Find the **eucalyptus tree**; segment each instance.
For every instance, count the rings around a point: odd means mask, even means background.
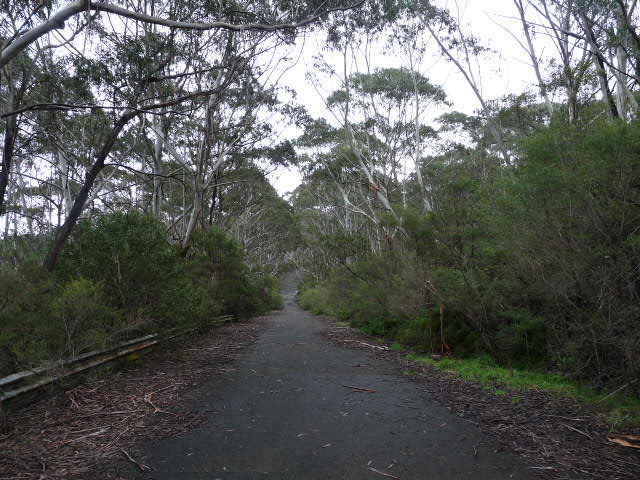
[[[420,122],[425,113],[429,113],[447,104],[445,92],[441,87],[434,85],[424,75],[406,68],[385,68],[366,73],[354,73],[348,81],[349,84],[345,90],[336,92],[329,98],[329,104],[335,104],[351,111],[352,116],[360,120],[357,130],[367,131],[365,140],[368,160],[366,168],[374,179],[379,174],[382,180],[376,183],[387,191],[391,183],[401,188],[403,179],[409,174],[408,164],[411,159],[414,163],[412,170],[418,172],[421,159],[421,153],[435,137],[434,128]],[[427,211],[431,203],[426,187],[422,184],[422,200]],[[403,207],[407,205],[406,193],[402,190],[401,197]]]
[[[305,181],[311,189],[318,205],[322,205],[323,212],[332,217],[332,221],[348,232],[357,230],[361,224],[356,217],[361,217],[376,225],[380,223],[378,208],[372,198],[369,183],[359,166],[354,160],[350,149],[345,143],[345,128],[335,128],[323,119],[308,120],[305,126],[305,132],[296,140],[296,146],[306,152],[301,158],[301,166]]]
[[[574,0],[565,1],[530,0],[525,4],[519,0],[514,0],[527,41],[526,49],[535,71],[540,71],[544,66],[542,57],[536,54],[534,43],[541,37],[551,40],[555,51],[547,62],[550,73],[550,78],[546,79],[540,74],[536,73],[541,94],[547,102],[547,96],[553,92],[560,90],[561,94],[560,100],[566,102],[567,119],[570,123],[575,121],[578,117],[581,106],[590,97],[591,92],[583,92],[590,84],[589,78],[590,70],[589,52],[585,40],[578,35],[579,28],[574,15]],[[532,19],[532,12],[538,15]]]
[[[573,13],[582,31],[582,35],[589,48],[598,77],[602,96],[609,118],[636,119],[638,114],[638,102],[630,89],[639,85],[638,69],[640,65],[640,39],[637,29],[638,20],[637,1],[617,0],[598,1],[592,0],[585,2],[576,2],[573,6]],[[615,84],[612,88],[610,78]]]
[[[502,127],[497,119],[493,118],[490,113],[491,105],[483,90],[481,59],[495,52],[484,44],[481,39],[464,29],[462,25],[462,9],[457,2],[454,2],[454,8],[450,10],[429,5],[418,5],[415,13],[420,25],[427,31],[438,46],[440,51],[445,58],[454,65],[471,89],[480,106],[480,110],[495,141],[495,146],[505,165],[512,165],[511,153],[504,142]]]
[[[637,117],[638,104],[632,90],[638,86],[638,74],[640,39],[637,29],[638,17],[637,2],[624,0],[589,0],[585,1],[569,0],[513,0],[521,22],[527,44],[520,43],[528,53],[537,78],[541,94],[546,100],[548,110],[550,106],[548,94],[560,87],[564,94],[560,100],[567,102],[568,122],[575,122],[582,106],[591,101],[594,89],[600,91],[604,109],[609,119],[618,118],[632,120]],[[536,54],[536,42],[541,39],[550,39],[554,47],[553,53]],[[545,79],[542,71],[546,63],[551,69],[550,78]],[[597,87],[593,88],[592,79],[596,81]]]
[[[205,105],[194,105],[193,115],[185,119],[177,119],[174,123],[174,130],[167,135],[152,127],[157,136],[164,135],[164,148],[178,168],[182,169],[183,191],[183,207],[181,212],[173,212],[180,218],[169,221],[184,248],[188,248],[190,236],[198,225],[206,228],[221,191],[218,187],[228,172],[238,168],[244,168],[261,159],[277,163],[282,161],[282,154],[286,156],[286,145],[270,146],[276,132],[272,121],[276,118],[281,122],[287,122],[287,109],[277,100],[277,86],[263,84],[262,77],[269,74],[271,66],[263,61],[260,55],[252,54],[247,61],[239,62],[231,73],[235,76],[223,81],[222,71],[218,71],[209,81],[216,83],[228,82],[224,93],[210,96]],[[236,37],[233,43],[228,41],[226,56],[234,53],[230,50],[265,48],[268,43],[263,39],[257,42],[248,38],[244,43]],[[276,43],[268,48],[278,48]]]
[[[134,142],[143,142],[145,128],[150,124],[167,133],[170,124],[164,121],[178,115],[186,115],[202,107],[201,100],[213,106],[241,69],[261,50],[257,47],[267,34],[292,41],[297,29],[313,23],[334,10],[345,10],[355,6],[340,2],[330,4],[311,1],[295,5],[280,1],[240,4],[234,2],[214,4],[207,2],[124,1],[116,3],[79,1],[42,3],[34,9],[19,1],[0,17],[0,32],[2,39],[0,62],[3,74],[0,84],[6,92],[20,92],[20,76],[12,73],[24,55],[32,57],[40,68],[64,63],[71,78],[83,79],[94,98],[89,100],[69,90],[63,102],[52,96],[36,102],[20,102],[14,94],[6,94],[1,114],[10,127],[3,141],[9,147],[13,146],[12,125],[28,114],[45,111],[55,116],[78,117],[82,114],[93,116],[101,112],[108,125],[92,139],[97,145],[89,150],[90,161],[78,172],[81,178],[72,201],[69,188],[63,185],[62,190],[65,197],[65,220],[57,231],[55,240],[44,263],[47,268],[52,269],[61,250],[81,215],[97,196],[98,184],[116,151],[123,155],[111,164],[135,170],[127,161],[121,135],[139,130],[129,151],[140,149]],[[154,144],[154,213],[160,214],[161,161],[164,139],[159,135]],[[253,48],[233,50],[233,55],[224,55],[229,38],[239,37],[253,38]],[[66,172],[70,160],[57,147],[50,153],[53,167]],[[11,156],[4,156],[0,186],[9,182]],[[54,131],[57,146],[66,144],[60,132]],[[215,80],[203,77],[209,72],[216,72]],[[205,157],[209,154],[205,147],[201,152]]]
[[[363,214],[348,216],[349,210],[341,205],[342,199],[341,192],[325,176],[326,172],[316,171],[306,177],[302,184],[295,189],[290,199],[300,226],[302,243],[292,257],[297,266],[312,274],[316,280],[324,278],[334,267],[347,264],[358,259],[358,255],[373,251],[379,251],[378,238],[381,230]],[[350,251],[343,255],[337,251]],[[358,248],[348,248],[356,243]],[[350,223],[344,224],[346,218]]]
[[[300,233],[297,220],[290,204],[279,196],[277,192],[270,184],[262,168],[254,163],[232,170],[222,178],[224,184],[218,188],[218,201],[212,206],[210,219],[211,223],[226,232],[241,245],[245,253],[247,262],[254,272],[264,275],[274,276],[283,273],[288,267],[288,253],[296,249],[300,241]]]
[[[411,173],[418,171],[418,176],[423,180],[419,167],[422,152],[435,137],[435,130],[421,121],[424,114],[446,103],[444,91],[418,72],[403,68],[387,68],[366,72],[355,72],[344,80],[342,88],[330,94],[325,102],[341,125],[338,129],[323,121],[308,122],[308,130],[298,141],[299,146],[313,149],[309,173],[322,172],[337,191],[340,204],[340,220],[347,231],[353,230],[353,215],[361,216],[386,231],[389,226],[383,226],[385,216],[392,217],[396,226],[382,235],[394,236],[396,228],[402,230],[400,208],[407,207],[409,200],[406,195],[405,180]],[[420,200],[425,210],[429,210],[432,201],[427,187],[421,182]],[[379,237],[378,246],[385,242]]]

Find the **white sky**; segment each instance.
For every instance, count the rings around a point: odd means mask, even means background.
[[[483,44],[499,52],[489,60],[483,63],[481,76],[484,96],[488,99],[498,98],[509,93],[519,93],[528,89],[535,89],[535,77],[526,52],[505,29],[506,28],[523,41],[522,27],[513,0],[494,0],[490,1],[478,0],[462,0],[458,3],[465,13],[462,17],[463,31],[467,34],[472,33],[479,38]],[[430,41],[430,52],[418,70],[433,83],[443,86],[452,105],[451,110],[456,110],[471,114],[478,108],[479,104],[471,89],[454,65],[442,57],[435,42]],[[323,36],[320,32],[308,36],[297,44],[303,51],[298,63],[282,77],[282,82],[296,90],[298,95],[297,101],[305,106],[312,116],[330,118],[322,99],[306,77],[307,72],[313,69],[313,56],[318,53]],[[269,177],[272,183],[282,196],[291,191],[300,183],[301,177],[295,169],[278,169]],[[377,65],[372,65],[372,69],[379,67],[400,66],[401,64],[391,52],[381,52],[373,58]],[[538,38],[536,42],[539,56],[552,47],[545,44],[544,38]],[[293,128],[284,133],[292,138],[299,134]],[[323,86],[327,92],[337,88],[339,83]],[[450,8],[455,7],[455,2],[447,2]]]

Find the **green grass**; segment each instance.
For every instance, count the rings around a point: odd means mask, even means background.
[[[575,398],[604,410],[609,416],[612,422],[618,425],[640,425],[640,400],[619,393],[608,397],[606,393],[601,393],[570,379],[552,373],[511,369],[499,366],[488,356],[465,359],[443,358],[440,362],[428,357],[422,357],[415,354],[409,354],[408,359],[433,366],[443,370],[453,373],[466,380],[470,380],[497,387],[502,387],[517,391],[537,389],[556,393],[565,397]],[[504,390],[497,388],[492,391],[497,394],[505,394]]]
[[[396,342],[391,345],[391,350],[396,352],[405,350],[405,347],[401,344],[397,342]]]

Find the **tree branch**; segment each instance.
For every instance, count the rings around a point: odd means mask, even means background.
[[[210,22],[190,22],[167,19],[133,11],[105,2],[96,2],[89,0],[76,0],[59,10],[46,21],[26,32],[4,48],[0,54],[0,68],[2,68],[23,51],[32,43],[52,30],[64,28],[66,21],[82,12],[89,10],[110,13],[145,23],[186,30],[199,30],[204,31],[218,29],[233,31],[252,31],[271,32],[285,30],[291,30],[306,26],[315,22],[328,13],[351,10],[362,5],[364,0],[345,7],[338,7],[330,9],[297,22],[270,24],[261,23],[235,24],[220,21]]]

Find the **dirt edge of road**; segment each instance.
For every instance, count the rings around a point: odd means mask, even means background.
[[[401,374],[422,385],[435,399],[453,413],[474,423],[485,433],[495,438],[504,450],[516,453],[535,471],[545,478],[554,479],[576,479],[637,480],[640,476],[640,450],[614,445],[606,439],[613,432],[605,417],[592,408],[573,399],[563,398],[553,393],[536,390],[522,391],[509,390],[499,385],[489,386],[459,378],[452,372],[446,372],[435,367],[407,359],[407,352],[391,350],[391,344],[357,330],[350,328],[330,317],[321,317],[329,324],[325,334],[330,340],[345,347],[373,351],[377,356],[396,363]],[[623,433],[640,436],[640,427]]]
[[[189,408],[198,394],[200,384],[205,378],[234,374],[233,362],[246,348],[257,340],[265,327],[264,317],[258,317],[245,321],[226,325],[206,333],[181,337],[150,352],[136,364],[115,372],[88,377],[75,387],[55,394],[45,394],[42,399],[9,415],[6,426],[0,433],[0,478],[41,479],[53,479],[121,478],[118,469],[127,464],[142,472],[148,468],[139,448],[141,442],[185,433],[206,422],[206,412]]]

